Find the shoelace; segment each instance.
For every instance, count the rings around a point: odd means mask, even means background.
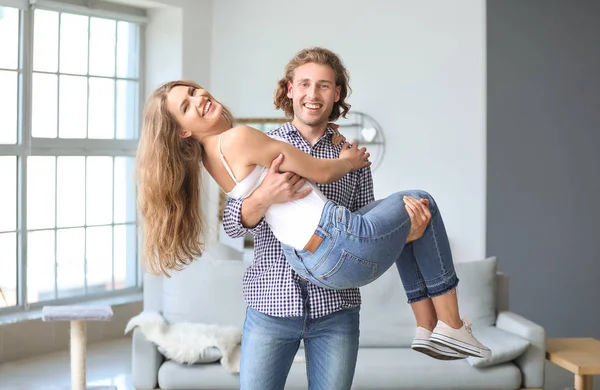
[[[471,321],[467,320],[468,319],[463,319],[463,323],[465,327],[472,336],[472,331],[471,327],[472,325]]]
[[[466,319],[463,319],[463,323],[465,327],[470,334],[473,338],[476,343],[477,341],[478,346],[479,346],[483,349],[490,349],[481,344],[473,334],[471,326],[472,326],[472,322]]]

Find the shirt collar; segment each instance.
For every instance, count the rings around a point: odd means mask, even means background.
[[[291,133],[295,133],[299,136],[301,136],[298,130],[292,123],[293,122],[285,122],[282,127],[283,133],[289,134]],[[324,136],[328,135],[332,136],[336,133],[335,132],[330,126],[328,126],[325,131]]]

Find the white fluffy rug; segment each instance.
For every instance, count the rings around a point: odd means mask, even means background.
[[[233,326],[222,326],[209,324],[189,323],[179,323],[169,324],[158,312],[143,312],[129,320],[125,330],[126,334],[138,326],[147,340],[157,345],[159,351],[167,358],[179,363],[193,364],[202,361],[202,356],[211,348],[216,348],[222,353],[221,363],[230,373],[239,373],[240,361],[241,329]]]

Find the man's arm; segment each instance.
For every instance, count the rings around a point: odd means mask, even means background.
[[[262,219],[252,228],[245,227],[242,222],[241,216],[242,214],[242,205],[245,200],[228,198],[224,211],[223,218],[223,225],[225,233],[232,238],[236,238],[245,236],[249,232],[256,236],[261,229],[264,223]]]
[[[272,204],[278,203],[282,203],[303,198],[311,191],[310,187],[300,192],[297,191],[305,184],[306,180],[291,172],[280,173],[279,169],[283,159],[283,154],[272,161],[268,172],[260,186],[246,199],[228,199],[224,212],[223,221],[225,233],[233,238],[241,237],[249,232],[256,236],[263,227],[265,223],[263,218],[266,211]]]
[[[374,195],[374,191],[372,173],[370,167],[365,167],[357,172],[358,178],[358,182],[357,187],[354,192],[353,201],[349,209],[352,211],[356,211],[370,203],[371,203],[375,200]]]
[[[246,199],[242,202],[241,211],[241,222],[243,226],[251,229],[257,227],[263,220],[263,218],[269,206],[262,200],[257,196],[252,196],[252,195]]]

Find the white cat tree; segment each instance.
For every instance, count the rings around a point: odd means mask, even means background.
[[[86,321],[110,321],[114,315],[111,306],[94,306],[72,305],[70,306],[44,306],[42,312],[42,320],[46,322],[53,321],[70,321],[70,349],[71,371],[71,390],[87,390],[91,389],[100,390],[117,390],[115,386],[90,387],[86,387]]]

